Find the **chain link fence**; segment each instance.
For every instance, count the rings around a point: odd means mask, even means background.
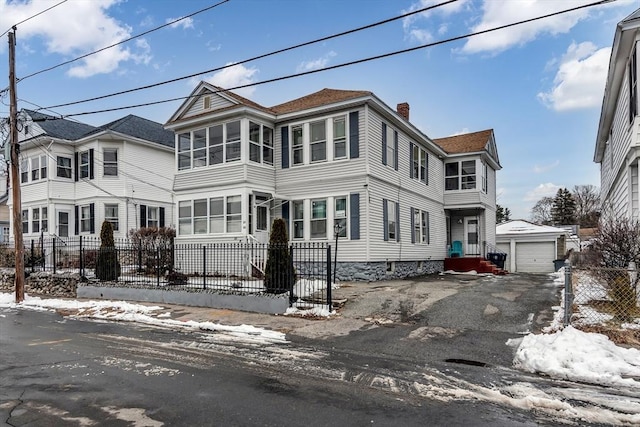
[[[564,324],[573,326],[583,330],[603,332],[609,331],[628,332],[640,338],[640,275],[635,264],[631,263],[628,268],[581,267],[573,267],[569,264],[565,264],[564,317]]]

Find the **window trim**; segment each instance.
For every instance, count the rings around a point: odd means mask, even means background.
[[[81,205],[79,208],[79,212],[80,216],[79,220],[80,224],[80,233],[91,233],[91,205],[87,204],[88,205]],[[89,216],[85,217],[85,210],[88,215]],[[85,230],[85,226],[89,226],[86,228]]]
[[[478,170],[478,159],[471,159],[469,160],[457,160],[445,162],[445,182],[444,191],[479,191],[478,174],[482,170]],[[473,163],[473,173],[464,173],[464,163]],[[450,174],[448,170],[447,171],[449,165],[456,167],[456,174]],[[454,181],[456,184],[455,188],[449,188],[449,183],[453,183]]]
[[[72,179],[73,175],[72,170],[73,170],[72,163],[72,157],[60,156],[59,154],[56,158],[56,177],[61,178],[68,179]],[[61,164],[60,160],[68,160],[68,167]],[[68,173],[64,175],[61,175],[60,171],[67,171]]]
[[[310,233],[310,239],[313,240],[323,239],[327,239],[328,210],[328,198],[315,198],[310,200],[310,212],[309,221],[310,225],[309,229]],[[324,203],[324,217],[315,217],[314,207],[314,203]],[[315,222],[324,222],[324,233],[321,235],[313,235],[313,227]]]
[[[310,156],[309,163],[315,163],[326,162],[328,157],[327,154],[327,119],[318,120],[309,122],[309,150]],[[324,138],[314,140],[314,125],[319,128],[323,129]],[[317,148],[317,146],[322,146],[323,157],[314,159],[314,148]]]
[[[294,200],[291,202],[292,210],[292,239],[301,240],[305,238],[305,229],[304,225],[305,215],[305,204],[304,200]],[[297,205],[301,207],[300,211],[296,210]],[[302,214],[299,218],[297,214],[299,212]],[[296,231],[300,231],[300,235],[297,235]],[[299,228],[295,227],[299,224]]]
[[[79,152],[79,161],[78,165],[79,173],[79,179],[90,179],[90,155],[89,150]],[[84,162],[83,158],[86,154],[86,162]]]
[[[119,231],[119,205],[117,204],[109,203],[105,203],[104,206],[104,220],[111,223],[114,231]],[[108,209],[114,209],[115,207],[115,216],[107,214]]]
[[[118,176],[118,148],[103,148],[103,176],[116,177]],[[106,153],[113,153],[115,156],[115,160],[107,160]],[[110,170],[115,167],[115,173],[107,173],[108,168]]]
[[[242,233],[243,209],[242,196],[240,193],[220,196],[185,200],[178,201],[178,236],[213,235],[217,235],[229,233]],[[215,201],[222,201],[223,205],[223,214],[212,215],[211,203]],[[212,231],[211,220],[220,218],[223,220],[223,231]],[[195,212],[196,202],[203,203],[206,205],[206,212],[202,215],[195,216]],[[201,232],[196,232],[196,220],[201,220],[206,224],[205,231]],[[231,208],[233,203],[239,203],[239,212],[231,212]],[[230,230],[230,224],[236,225],[240,228],[236,230]],[[180,211],[188,209],[188,216],[184,214]]]

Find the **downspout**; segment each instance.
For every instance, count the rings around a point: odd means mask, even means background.
[[[369,108],[368,104],[365,104],[364,109],[364,144],[365,176],[365,215],[367,227],[366,229],[365,252],[365,261],[367,264],[370,260],[370,243],[371,245],[370,236],[371,232],[370,219],[370,195],[369,190],[370,178],[369,155],[368,145],[369,139]],[[361,220],[361,224],[366,223]]]

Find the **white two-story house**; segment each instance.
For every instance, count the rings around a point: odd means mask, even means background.
[[[174,135],[158,123],[131,115],[99,127],[58,118],[38,112],[23,110],[20,115],[20,173],[22,229],[25,241],[42,237],[56,236],[63,238],[82,235],[99,237],[102,221],[112,222],[115,238],[125,238],[129,230],[147,226],[172,226],[175,204],[172,192],[174,169]],[[9,206],[13,209],[10,197]]]
[[[639,175],[640,153],[640,121],[638,91],[640,52],[640,8],[617,24],[611,54],[595,147],[594,161],[600,165],[602,210],[604,215],[611,215],[615,218],[624,218],[640,221],[640,188]]]
[[[371,92],[327,89],[268,108],[202,81],[164,126],[176,133],[176,170],[174,187],[178,216],[177,243],[207,243],[252,240],[267,243],[271,224],[276,216],[285,219],[291,242],[334,242],[338,233],[338,273],[339,277],[372,280],[392,276],[399,277],[422,272],[441,271],[452,241],[463,241],[464,255],[483,256],[488,245],[495,245],[495,173],[500,167],[492,130],[434,141],[409,122],[409,104],[401,103],[394,111]]]

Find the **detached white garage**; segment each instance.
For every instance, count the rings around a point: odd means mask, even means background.
[[[554,260],[558,259],[558,240],[560,236],[567,234],[566,230],[550,226],[538,225],[522,220],[513,220],[501,224],[496,227],[496,245],[499,250],[507,254],[505,269],[511,272],[542,273],[554,272]]]

